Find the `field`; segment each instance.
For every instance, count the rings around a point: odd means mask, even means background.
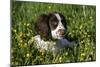
[[[41,3],[35,2],[37,3],[31,2],[23,2],[13,1],[11,9],[11,44],[11,65],[15,66],[20,65],[29,65],[46,64],[63,63],[83,62],[91,61],[95,61],[96,59],[96,6],[90,6],[80,5],[62,4]],[[67,21],[67,32],[66,32],[68,37],[72,38],[74,40],[79,42],[79,44],[78,45],[71,48],[66,48],[62,49],[61,53],[60,53],[55,57],[54,58],[52,52],[45,51],[41,50],[39,50],[34,47],[33,38],[35,36],[34,25],[35,22],[37,17],[38,16],[43,13],[47,13],[52,12],[54,11],[59,12],[63,14],[66,17]]]

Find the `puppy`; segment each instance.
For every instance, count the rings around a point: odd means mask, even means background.
[[[35,25],[36,35],[34,38],[35,44],[36,44],[36,48],[40,49],[38,48],[43,49],[49,51],[57,51],[61,49],[62,48],[71,46],[71,45],[75,43],[69,41],[65,38],[66,30],[67,26],[66,28],[66,23],[67,23],[65,18],[61,13],[55,12],[51,12],[53,13],[43,14],[42,14],[38,17]]]

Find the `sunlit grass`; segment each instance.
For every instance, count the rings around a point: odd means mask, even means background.
[[[96,26],[95,28],[96,20],[96,7],[94,6],[90,6],[74,5],[56,4],[40,3],[22,2],[13,2],[12,5],[12,9],[11,14],[12,18],[11,25],[12,23],[11,30],[11,65],[27,65],[44,64],[61,63],[73,62],[94,61],[96,60],[96,51],[95,53],[96,48],[95,37],[96,37],[95,32],[96,34]],[[67,31],[68,37],[70,37],[79,42],[79,44],[78,45],[71,48],[67,48],[67,47],[61,50],[56,56],[51,52],[46,51],[41,49],[37,49],[33,46],[35,46],[33,37],[35,36],[34,25],[35,22],[38,15],[42,14],[40,13],[45,13],[52,12],[55,11],[62,13],[66,18],[67,20]]]

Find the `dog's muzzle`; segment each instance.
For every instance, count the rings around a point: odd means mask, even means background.
[[[65,36],[65,30],[63,29],[59,29],[58,32],[61,37]]]

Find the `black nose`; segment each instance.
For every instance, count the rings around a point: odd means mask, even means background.
[[[60,34],[61,35],[65,35],[65,30],[63,29],[59,29],[58,31]]]

